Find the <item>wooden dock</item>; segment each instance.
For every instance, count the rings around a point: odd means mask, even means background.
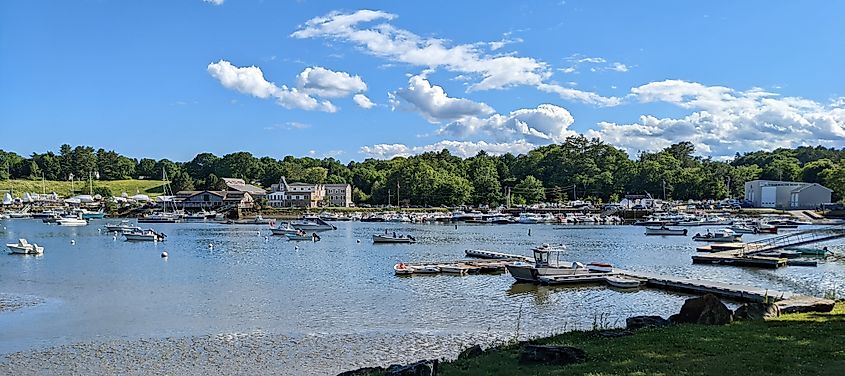
[[[845,237],[845,227],[839,225],[816,229],[808,230],[746,243],[739,242],[712,244],[696,248],[697,251],[704,254],[692,256],[692,262],[696,264],[706,264],[766,268],[778,268],[790,265],[813,266],[811,262],[788,261],[784,254],[777,254],[777,250],[836,239]]]

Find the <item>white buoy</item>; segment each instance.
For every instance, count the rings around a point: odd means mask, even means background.
[[[268,235],[267,237],[266,235],[264,238],[265,241],[268,241],[269,239]]]
[[[297,246],[295,246],[295,250],[298,250],[300,248]]]
[[[71,240],[71,245],[74,245],[75,244],[75,240]]]
[[[259,231],[257,231],[257,235],[260,236],[261,234],[261,232]]]
[[[168,253],[165,251],[164,250],[161,254],[161,257],[164,258],[168,258]]]
[[[116,240],[117,239],[116,235],[113,235],[113,240]]]
[[[100,231],[102,230],[98,228],[98,233],[102,232]]]
[[[359,243],[360,243],[360,239],[356,239],[356,242]]]
[[[209,243],[208,246],[209,249],[212,249],[213,248],[213,244],[211,243]]]

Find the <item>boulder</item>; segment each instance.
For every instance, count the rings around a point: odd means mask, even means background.
[[[476,344],[462,351],[458,356],[458,360],[473,358],[483,354],[483,350],[480,345]]]
[[[742,320],[757,321],[772,317],[778,317],[780,314],[780,308],[775,304],[756,303],[747,303],[743,304],[734,311],[734,318],[737,320]]]
[[[634,316],[626,319],[626,329],[630,330],[634,330],[646,327],[661,327],[666,326],[671,324],[671,322],[659,316]]]
[[[439,362],[437,359],[433,360],[424,360],[406,365],[392,365],[387,369],[385,374],[389,376],[436,376]]]
[[[711,325],[723,325],[732,322],[733,318],[733,312],[729,309],[715,296],[711,294],[703,295],[705,296],[688,299],[684,303],[679,313],[670,317],[671,321],[677,323],[687,323]]]
[[[555,365],[566,365],[581,362],[586,359],[586,353],[582,350],[574,347],[566,346],[536,345],[527,345],[522,348],[519,360],[520,363],[539,363]]]
[[[835,304],[835,300],[825,299],[821,299],[809,297],[795,297],[788,299],[779,301],[775,303],[779,308],[781,313],[795,313],[818,312],[826,313],[832,311]]]

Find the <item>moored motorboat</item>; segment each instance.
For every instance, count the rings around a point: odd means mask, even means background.
[[[335,230],[337,227],[326,222],[320,218],[316,216],[307,216],[298,221],[289,224],[296,229],[300,230],[309,231],[320,231]]]
[[[547,276],[574,274],[584,270],[584,266],[576,262],[566,262],[560,260],[560,254],[563,253],[563,249],[544,249],[538,247],[533,249],[534,259],[534,263],[518,261],[506,264],[507,271],[519,282],[529,282],[540,283],[540,277]]]
[[[88,221],[79,217],[65,217],[56,220],[56,223],[62,226],[84,226],[88,224]]]
[[[285,234],[288,240],[293,241],[312,241],[316,242],[321,240],[320,236],[315,233],[308,234],[302,231],[292,234],[291,233]]]
[[[44,248],[34,243],[30,243],[25,239],[19,239],[17,243],[6,244],[7,248],[9,249],[12,254],[31,254],[38,255],[43,254]]]
[[[462,264],[457,263],[455,264],[442,264],[438,265],[440,271],[444,273],[465,274],[471,269],[469,266]]]
[[[724,229],[720,231],[712,232],[709,231],[703,235],[698,233],[691,238],[696,241],[717,242],[736,242],[741,240],[742,234],[736,234],[733,230],[729,229]]]
[[[147,214],[137,219],[138,223],[176,223],[181,221],[181,216],[175,213],[163,212],[154,212],[156,213]]]
[[[275,227],[271,227],[271,231],[273,235],[280,235],[295,234],[299,231],[293,227],[287,222],[281,222]]]
[[[675,229],[665,226],[653,227],[655,226],[647,226],[645,230],[645,235],[675,236],[683,236],[687,235],[688,229],[684,228],[680,229]]]
[[[123,231],[123,235],[126,241],[152,241],[157,242],[164,241],[167,236],[163,233],[159,233],[151,229],[143,229],[141,230],[135,230],[124,232]]]
[[[125,232],[141,230],[141,228],[137,226],[132,225],[128,220],[124,220],[117,224],[107,224],[103,227],[109,232],[121,232],[119,233]]]
[[[755,234],[759,233],[757,228],[752,226],[739,224],[736,224],[731,226],[728,228],[737,233],[746,234]]]

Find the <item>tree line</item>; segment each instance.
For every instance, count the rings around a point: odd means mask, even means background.
[[[236,152],[219,157],[211,153],[200,153],[188,162],[130,158],[113,151],[83,146],[62,145],[58,152],[34,153],[27,158],[0,150],[0,179],[88,180],[160,179],[165,171],[174,190],[224,189],[221,177],[236,177],[266,187],[278,182],[283,175],[289,182],[328,183],[350,183],[353,188],[353,199],[356,203],[431,206],[450,205],[500,205],[509,200],[514,204],[529,204],[541,202],[561,202],[578,199],[612,203],[627,194],[649,194],[656,198],[681,199],[714,199],[743,197],[744,182],[756,179],[799,181],[819,183],[834,190],[834,200],[840,200],[845,189],[845,149],[806,146],[738,154],[732,160],[720,161],[694,155],[694,146],[688,142],[680,142],[657,152],[643,152],[633,160],[622,150],[599,140],[574,135],[561,143],[539,147],[525,154],[492,156],[482,151],[470,158],[455,157],[447,150],[385,160],[372,159],[344,164],[333,158],[287,157],[280,160],[269,157],[257,157],[248,152]]]

